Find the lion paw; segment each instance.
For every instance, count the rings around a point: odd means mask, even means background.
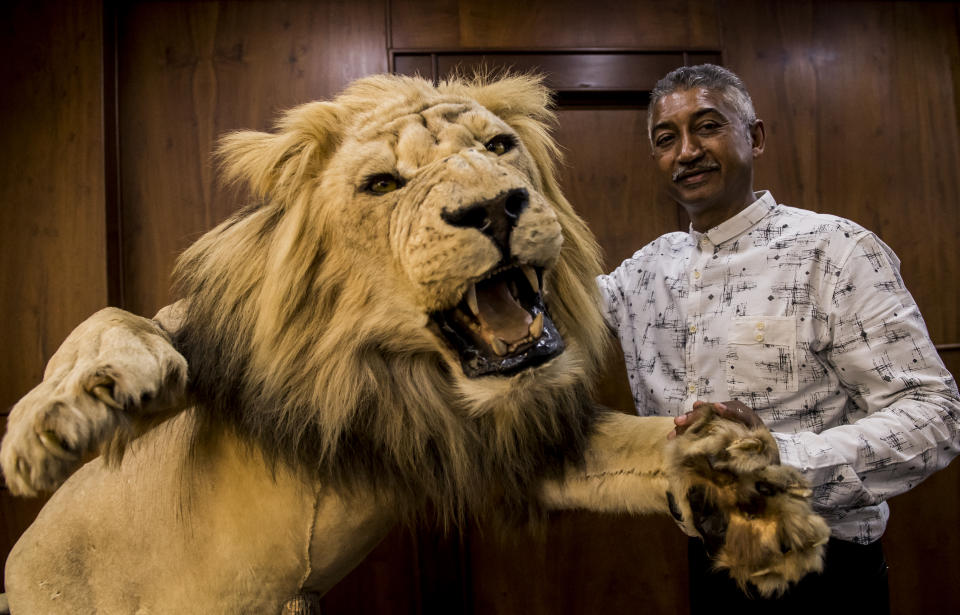
[[[0,454],[0,462],[7,485],[16,495],[34,495],[42,491],[53,491],[90,456],[102,451],[105,445],[115,445],[121,451],[124,444],[136,435],[135,426],[161,407],[172,406],[183,396],[187,378],[187,363],[154,322],[109,307],[97,313],[75,330],[50,360],[44,380],[19,401],[10,412]]]
[[[743,589],[752,584],[763,596],[778,595],[809,573],[821,571],[824,546],[829,538],[830,531],[823,519],[813,511],[810,502],[811,491],[800,472],[790,467],[779,465],[779,453],[774,439],[765,428],[752,429],[708,413],[674,441],[670,447],[671,487],[674,495],[683,494],[679,501],[675,498],[672,503],[675,515],[689,533],[703,539],[718,569],[725,569]]]

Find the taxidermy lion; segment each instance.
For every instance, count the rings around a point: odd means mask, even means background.
[[[600,271],[596,241],[557,187],[550,94],[534,76],[433,84],[415,77],[379,76],[359,80],[333,101],[308,103],[286,113],[273,133],[237,132],[224,137],[219,151],[228,179],[247,183],[258,199],[185,250],[174,274],[183,300],[150,320],[108,307],[79,326],[50,360],[42,382],[12,409],[0,457],[8,485],[15,494],[57,490],[7,559],[6,588],[12,613],[278,613],[292,597],[323,594],[357,564],[394,524],[430,516],[449,528],[477,515],[526,525],[559,508],[673,514],[687,533],[703,537],[735,580],[771,595],[819,567],[828,527],[809,507],[809,492],[798,472],[778,464],[777,448],[770,434],[711,416],[671,442],[672,420],[606,412],[591,403],[591,386],[609,334],[601,314],[595,278]]]

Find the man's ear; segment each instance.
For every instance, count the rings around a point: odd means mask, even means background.
[[[753,158],[758,158],[763,153],[765,145],[765,130],[763,122],[761,119],[756,119],[749,131],[752,146]]]
[[[220,139],[216,154],[220,161],[225,182],[243,182],[260,198],[272,198],[283,202],[299,193],[303,183],[320,172],[340,141],[338,127],[342,125],[339,108],[335,104],[327,102],[312,102],[290,109],[279,119],[274,132],[240,131],[229,133]]]

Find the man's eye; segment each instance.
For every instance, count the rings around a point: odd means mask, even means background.
[[[395,176],[388,174],[380,174],[370,177],[364,184],[364,190],[373,194],[382,195],[396,190],[404,186],[403,181]]]
[[[517,143],[516,139],[511,135],[498,135],[486,143],[485,146],[487,150],[499,156],[504,154],[510,151],[516,147]]]
[[[655,141],[655,145],[658,147],[663,147],[670,144],[673,139],[671,135],[663,135],[665,136],[658,137]]]

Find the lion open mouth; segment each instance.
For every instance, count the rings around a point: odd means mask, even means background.
[[[459,304],[453,308],[432,315],[448,342],[458,353],[464,373],[471,378],[488,375],[508,375],[541,364],[558,355],[564,350],[564,343],[548,314],[542,298],[542,269],[521,265],[496,269],[484,279],[471,284]]]

